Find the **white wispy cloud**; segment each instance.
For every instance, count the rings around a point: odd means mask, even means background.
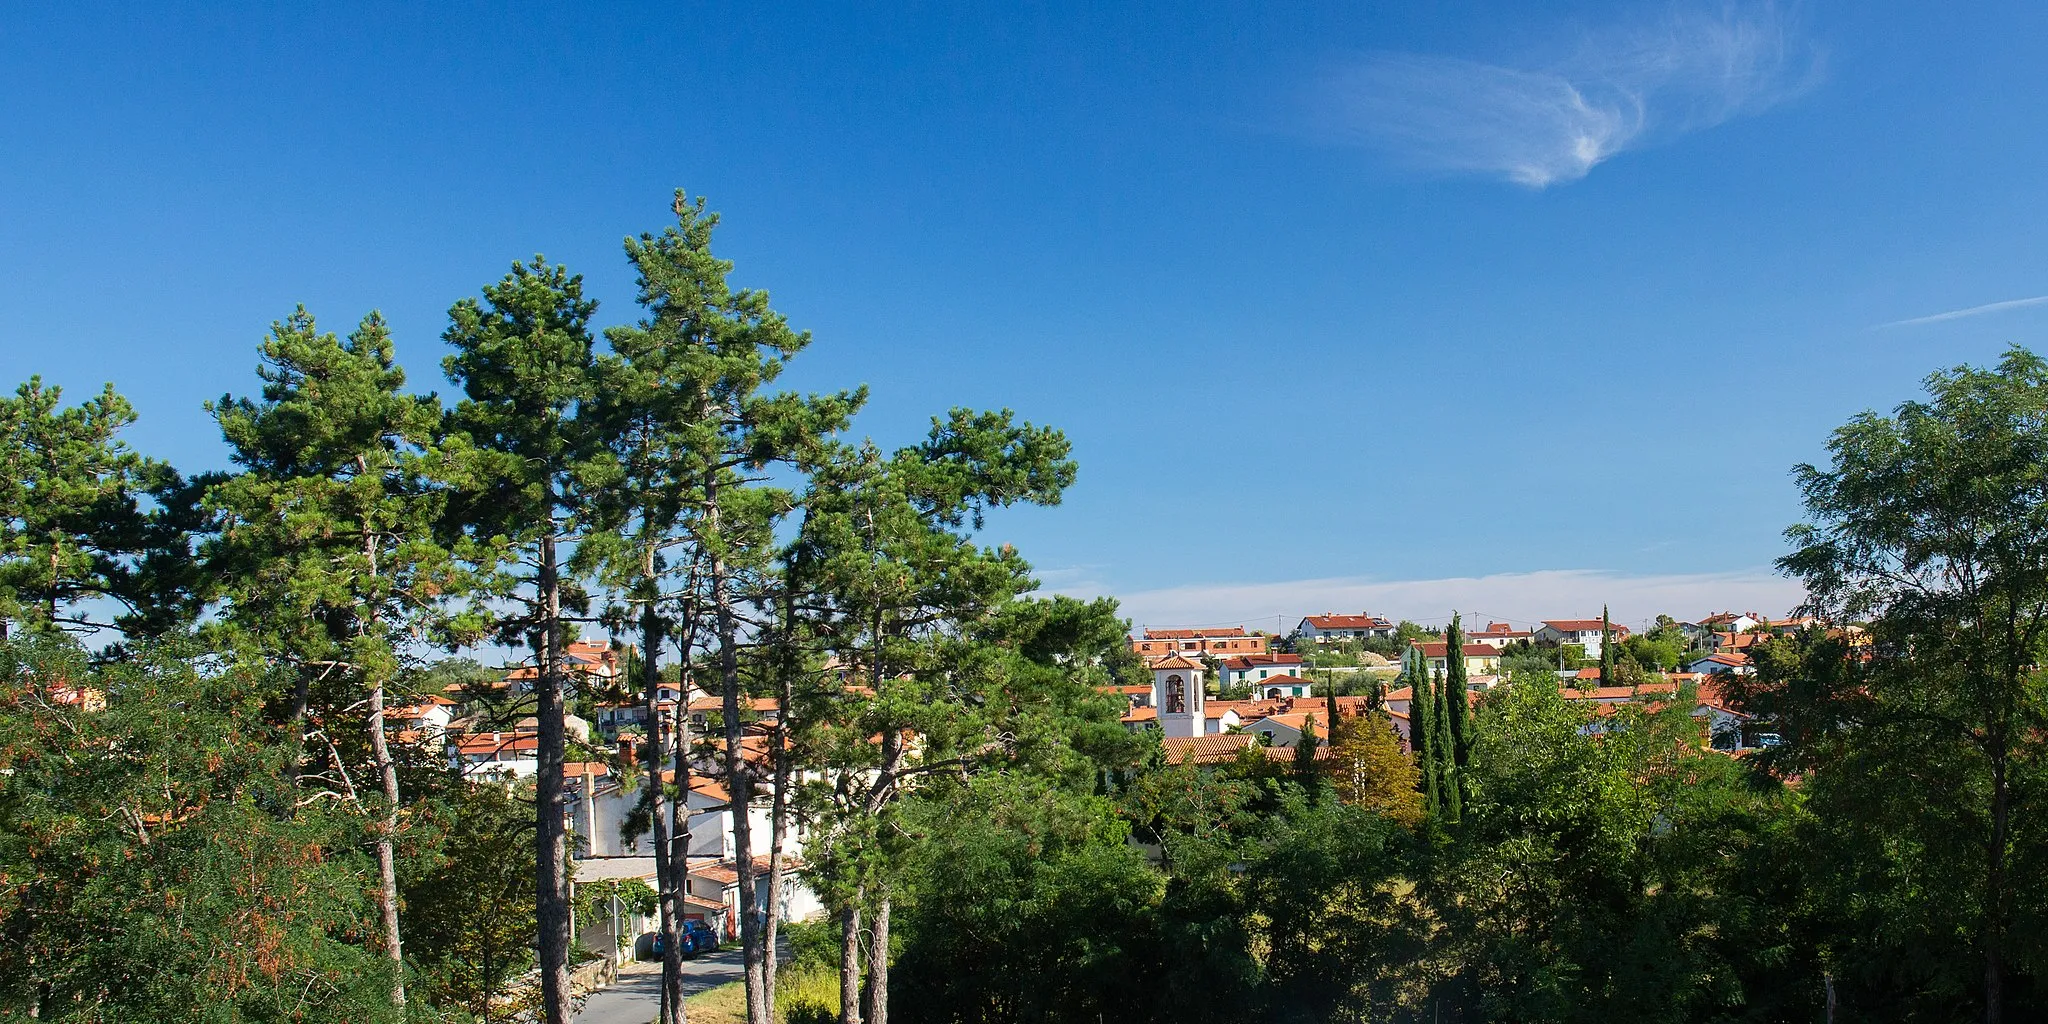
[[[1639,575],[1598,570],[1550,570],[1456,578],[1399,580],[1347,577],[1248,583],[1202,583],[1147,590],[1115,592],[1094,581],[1070,580],[1046,588],[1050,591],[1088,597],[1117,596],[1123,613],[1138,627],[1238,624],[1285,632],[1307,614],[1369,611],[1376,614],[1431,623],[1445,621],[1455,609],[1471,620],[1488,619],[1525,625],[1548,618],[1597,616],[1604,603],[1617,623],[1638,624],[1667,613],[1686,620],[1729,609],[1783,615],[1805,599],[1801,586],[1764,568],[1723,573]]]
[[[2000,301],[1877,325],[1878,329],[1918,325],[1948,321],[2048,303],[2048,295]]]
[[[1337,137],[1383,151],[1399,162],[1421,170],[1498,176],[1534,188],[1576,180],[1618,153],[1764,110],[1811,86],[1820,72],[1820,52],[1798,40],[1791,18],[1773,3],[1720,8],[1711,13],[1676,11],[1659,21],[1616,26],[1589,33],[1566,58],[1517,67],[1435,55],[1378,52],[1328,77],[1317,92],[1319,129]]]

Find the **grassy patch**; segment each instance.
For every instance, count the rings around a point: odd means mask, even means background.
[[[837,975],[833,972],[809,967],[777,972],[777,1019],[785,1024],[826,1024],[837,1019],[839,1008]],[[687,1016],[695,1024],[744,1024],[746,1016],[744,983],[733,981],[690,996],[686,1000]]]
[[[744,985],[736,980],[686,997],[686,1017],[695,1024],[746,1024]]]

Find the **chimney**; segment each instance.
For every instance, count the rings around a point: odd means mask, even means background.
[[[637,744],[631,737],[619,739],[617,745],[618,755],[622,764],[629,767],[637,765]]]

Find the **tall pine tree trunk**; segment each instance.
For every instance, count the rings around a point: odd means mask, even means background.
[[[784,791],[787,779],[785,770],[779,765],[775,772],[775,789],[771,796],[769,862],[767,876],[768,895],[763,917],[762,940],[763,965],[762,984],[767,1015],[772,1020],[775,1013],[774,1005],[776,978],[779,967],[776,946],[779,929],[783,886],[786,873],[782,848],[784,837],[783,819],[786,814]]]
[[[384,931],[386,954],[391,961],[394,973],[391,997],[394,1006],[403,1007],[406,1002],[398,888],[395,866],[395,834],[397,830],[400,794],[395,764],[390,754],[384,728],[385,706],[385,687],[380,676],[371,685],[369,700],[369,737],[374,759],[380,771],[384,800],[380,815],[376,845],[379,864],[380,885],[378,900]]]
[[[888,976],[890,968],[888,937],[891,903],[886,876],[875,878],[870,887],[874,905],[867,970],[868,976],[868,1024],[886,1024],[887,1010]],[[878,816],[893,796],[897,782],[896,774],[905,752],[901,734],[893,729],[884,732],[881,738],[881,758],[875,770],[875,779],[867,794],[865,810],[870,817]],[[878,646],[875,679],[880,679]]]
[[[707,524],[714,543],[708,570],[723,692],[725,759],[733,840],[748,1020],[749,1024],[769,1024],[762,974],[764,967],[761,949],[751,831],[751,770],[742,753],[741,686],[738,659],[738,626],[730,590],[729,572],[722,545],[718,489],[715,481],[706,487]]]
[[[683,624],[679,673],[679,693],[672,736],[668,749],[677,796],[668,806],[672,816],[670,862],[676,874],[677,900],[681,905],[689,887],[689,852],[692,840],[691,821],[688,803],[692,788],[690,716],[687,709],[690,681],[694,673],[692,650],[698,608],[695,596],[696,579],[693,573],[679,621]],[[686,1014],[682,990],[682,977],[678,966],[671,995],[676,1024],[682,1024]],[[679,959],[681,951],[678,947],[674,952]]]
[[[293,689],[287,711],[286,732],[292,745],[291,755],[284,765],[287,785],[296,788],[306,760],[306,734],[305,725],[310,705],[310,668],[299,664],[294,673]]]
[[[553,523],[540,543],[540,562],[537,585],[541,607],[537,681],[538,771],[536,782],[536,910],[543,1018],[547,1024],[571,1024],[572,1016],[569,963],[572,940],[571,917],[565,878],[567,856],[564,773],[566,749],[560,582],[555,530]]]
[[[841,943],[840,970],[840,1024],[862,1024],[861,1001],[861,916],[859,907],[863,894],[858,890],[850,894],[840,912]]]
[[[652,788],[651,823],[659,907],[659,933],[662,943],[659,1024],[681,1024],[681,951],[679,947],[681,911],[679,891],[684,887],[671,851],[669,799],[662,782],[663,752],[658,655],[662,641],[660,619],[654,603],[658,593],[649,552],[641,619],[643,692],[648,735],[648,771]]]
[[[883,889],[877,899],[872,928],[869,974],[867,1024],[887,1024],[888,1008],[888,971],[891,900],[887,890]]]
[[[376,843],[379,865],[380,885],[378,901],[385,933],[386,955],[392,961],[393,983],[391,998],[394,1006],[403,1008],[406,1000],[398,889],[395,866],[395,835],[397,830],[400,794],[397,774],[385,731],[386,691],[382,668],[370,670],[368,737],[374,760],[380,775],[384,798]],[[363,532],[364,551],[370,577],[378,575],[377,538],[366,521]],[[374,613],[366,617],[369,625],[374,626],[376,619]]]
[[[779,966],[777,947],[785,872],[785,847],[789,807],[787,797],[792,765],[789,743],[793,697],[793,677],[803,664],[795,648],[796,624],[795,574],[792,568],[784,572],[781,617],[781,650],[775,652],[777,716],[771,735],[772,779],[768,884],[769,894],[763,929],[763,984],[769,1017],[774,1018],[777,977]]]
[[[672,737],[668,749],[677,797],[669,806],[672,817],[670,860],[677,874],[678,902],[686,904],[690,878],[689,859],[692,837],[691,817],[688,802],[692,791],[691,736],[688,705],[691,682],[695,675],[694,645],[700,610],[697,593],[698,576],[694,568],[686,585],[678,621],[682,624],[679,648],[679,694]],[[686,1016],[679,972],[673,993],[678,1023]]]

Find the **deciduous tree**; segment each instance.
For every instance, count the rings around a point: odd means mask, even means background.
[[[1813,609],[1840,630],[1866,619],[1868,645],[1820,644],[1813,652],[1828,660],[1779,683],[1772,696],[1799,727],[1797,755],[1812,765],[1817,789],[1861,795],[1833,806],[1837,813],[1893,822],[1883,853],[1898,875],[1941,877],[1944,885],[1907,901],[1915,916],[1932,915],[1967,937],[1977,963],[1975,996],[1986,1022],[2006,1020],[2014,996],[2007,982],[2016,970],[2035,977],[2048,966],[2048,910],[2040,885],[2048,843],[2038,806],[2048,786],[2043,769],[2043,728],[2048,725],[2048,681],[2040,671],[2048,652],[2048,362],[2015,347],[1993,368],[1958,367],[1927,378],[1928,400],[1904,402],[1890,416],[1862,413],[1830,436],[1828,465],[1797,468],[1809,520],[1787,533],[1797,548],[1779,564],[1805,585]]]

